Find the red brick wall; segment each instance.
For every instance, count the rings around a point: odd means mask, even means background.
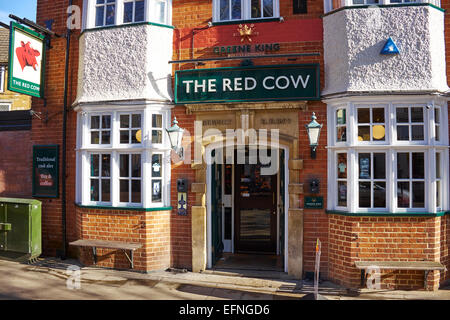
[[[354,261],[381,261],[385,260],[394,261],[439,261],[441,253],[440,239],[441,235],[441,218],[411,217],[356,217],[337,215],[330,215],[329,226],[329,234],[330,278],[342,285],[355,288],[360,286],[360,272],[354,265]],[[382,287],[387,288],[394,287],[398,289],[423,289],[423,272],[398,271],[382,270]],[[430,289],[437,288],[439,284],[439,272],[431,272],[428,277],[428,285]]]
[[[450,253],[449,249],[450,243],[450,214],[445,216],[441,217],[440,247],[440,262],[446,266],[447,270],[441,273],[441,277],[440,282],[445,282],[450,280]]]
[[[31,131],[4,131],[0,132],[0,197],[7,197],[30,198],[32,193],[32,156]]]
[[[134,252],[134,269],[140,271],[147,271],[165,269],[171,267],[171,233],[170,226],[171,215],[170,211],[149,211],[151,212],[137,211],[95,209],[77,208],[77,231],[81,238],[86,240],[93,239],[97,240],[118,241],[140,243],[144,246]],[[103,249],[97,249],[98,261],[97,265],[103,267],[107,267],[119,269],[130,269],[130,264],[123,252],[117,250]],[[93,262],[92,250],[85,248],[80,250],[80,259],[83,263],[91,265]]]

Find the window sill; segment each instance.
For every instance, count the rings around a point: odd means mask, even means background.
[[[396,4],[376,4],[376,6],[381,8],[398,7],[406,7],[425,6],[429,6],[438,10],[442,12],[446,12],[446,10],[435,5],[430,3],[400,3]],[[326,13],[321,17],[324,17],[333,14],[346,9],[359,9],[372,7],[374,5],[351,5],[349,6],[344,6],[333,10]]]
[[[171,211],[173,207],[156,207],[152,208],[132,207],[114,207],[110,206],[94,205],[83,205],[76,203],[75,204],[76,206],[80,208],[91,209],[102,209],[111,210],[132,211],[141,211],[145,212],[162,211]]]
[[[155,26],[172,29],[176,28],[174,26],[157,23],[151,22],[139,22],[135,23],[129,23],[118,25],[114,25],[97,27],[87,28],[81,31],[80,37],[82,35],[86,32],[90,32],[102,30],[118,28],[132,27],[136,26],[147,25]]]
[[[266,18],[256,19],[240,20],[236,20],[222,21],[212,22],[212,25],[215,26],[225,25],[240,24],[252,23],[273,22],[282,21],[282,19],[281,17],[278,17],[274,18]]]
[[[335,214],[347,216],[368,217],[378,217],[376,216],[383,217],[440,217],[450,213],[450,211],[441,211],[436,213],[422,212],[398,212],[394,213],[390,212],[353,212],[334,210],[326,210],[325,212],[328,214]]]

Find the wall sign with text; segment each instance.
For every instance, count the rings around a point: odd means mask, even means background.
[[[175,104],[208,103],[273,101],[302,100],[320,100],[320,71],[319,64],[306,64],[302,65],[285,65],[205,69],[175,71]]]
[[[38,33],[15,22],[11,22],[10,33],[10,44],[8,86],[8,90],[31,96],[42,98],[43,96],[44,82],[43,84],[45,65],[45,37]]]
[[[58,182],[59,182],[59,145],[35,145],[33,148],[33,193],[33,197],[42,197],[57,198],[59,194]]]

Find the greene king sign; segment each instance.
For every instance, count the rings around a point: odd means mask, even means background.
[[[45,61],[44,36],[15,22],[11,22],[9,63],[8,90],[36,97],[43,97],[43,87],[44,63]]]
[[[179,104],[202,103],[276,101],[299,100],[320,100],[320,77],[318,64],[309,64],[307,65],[288,65],[207,69],[177,71],[175,75],[175,102]]]

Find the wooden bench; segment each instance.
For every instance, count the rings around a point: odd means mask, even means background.
[[[69,245],[81,247],[91,247],[93,251],[94,265],[97,263],[97,247],[101,248],[114,249],[122,250],[129,261],[131,265],[131,269],[135,268],[134,267],[133,256],[133,252],[138,249],[142,247],[142,244],[138,243],[133,243],[113,241],[95,240],[77,240],[69,243]],[[126,254],[128,249],[130,251],[130,255]]]
[[[446,269],[445,266],[438,262],[430,261],[358,261],[354,263],[356,267],[361,270],[361,284],[363,287],[366,280],[367,274],[365,270],[371,267],[380,269],[405,270],[424,270],[424,288],[427,289],[427,278],[430,271],[437,270],[441,271]]]

